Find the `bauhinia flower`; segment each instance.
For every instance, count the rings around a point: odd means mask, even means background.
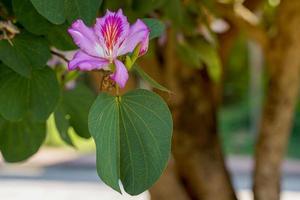
[[[139,50],[138,57],[143,55],[148,51],[149,36],[150,32],[149,29],[144,22],[138,19],[133,25],[129,24],[121,9],[116,12],[112,12],[108,10],[103,18],[97,18],[94,27],[87,27],[82,20],[76,20],[68,30],[69,33],[72,37],[75,43],[80,49],[76,53],[68,65],[68,70],[73,70],[77,69],[86,71],[103,69],[108,70],[112,70],[111,78],[122,88],[125,86],[128,79],[128,70],[120,59],[120,57],[132,52],[137,48]]]

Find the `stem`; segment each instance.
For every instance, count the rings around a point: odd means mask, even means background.
[[[119,96],[119,87],[117,83],[116,86],[116,95]]]
[[[100,81],[101,79],[100,83],[100,87],[99,91],[101,92],[103,87],[103,84],[105,76],[100,70]]]
[[[49,51],[52,53],[52,54],[57,56],[64,60],[65,62],[69,62],[69,61],[64,55],[52,50]]]

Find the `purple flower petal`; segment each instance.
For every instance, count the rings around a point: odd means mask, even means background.
[[[80,49],[84,51],[91,56],[104,57],[104,56],[103,48],[101,48],[99,41],[93,29],[86,26],[82,20],[76,20],[68,30],[69,33],[72,37],[75,43]]]
[[[110,76],[121,88],[124,88],[128,79],[129,75],[128,77],[128,72],[124,64],[120,61],[116,59],[115,61],[114,59],[114,61],[116,68],[115,72]]]
[[[97,69],[102,69],[108,66],[109,62],[108,60],[101,58],[91,56],[82,51],[79,50],[74,56],[72,60],[69,62],[68,67],[69,70],[73,70],[78,68],[83,71],[89,71]]]
[[[118,52],[118,56],[126,54],[133,51],[139,43],[140,45],[141,43],[141,48],[139,54],[140,55],[142,55],[146,53],[148,49],[149,37],[150,31],[149,29],[144,22],[138,19],[135,24],[133,24],[130,28],[129,34],[128,35],[125,40],[122,44]]]
[[[116,58],[117,55],[116,55],[118,48],[124,40],[125,38],[128,34],[129,30],[129,26],[130,26],[127,20],[127,17],[123,15],[123,13],[121,9],[119,9],[116,13],[114,12],[110,12],[108,9],[104,17],[96,19],[96,25],[95,23],[94,30],[95,32],[98,37],[102,47],[104,47],[106,55],[111,58]]]

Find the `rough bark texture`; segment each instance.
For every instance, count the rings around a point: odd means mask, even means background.
[[[290,131],[300,83],[300,42],[299,38],[300,32],[300,1],[283,0],[280,5],[277,22],[278,33],[271,44],[268,57],[270,67],[272,67],[270,71],[270,77],[261,126],[256,151],[256,164],[254,178],[254,192],[255,200],[276,200],[280,199],[280,171],[282,161],[288,141]]]
[[[173,159],[172,159],[164,173],[160,179],[150,190],[151,195],[151,199],[156,200],[165,200],[169,199],[180,200],[188,200],[190,199],[181,182],[176,169],[175,164]]]
[[[183,94],[184,98],[182,102],[178,107],[173,109],[176,118],[176,122],[174,128],[174,133],[173,152],[178,168],[179,173],[191,198],[192,199],[217,200],[231,200],[236,199],[230,180],[228,173],[225,167],[223,155],[217,131],[216,106],[212,88],[213,86],[209,79],[206,71],[203,70],[199,73],[194,73],[188,77],[179,79],[179,84],[183,86]]]

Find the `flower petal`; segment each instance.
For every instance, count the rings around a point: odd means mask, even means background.
[[[68,63],[68,68],[69,70],[73,70],[78,68],[83,71],[89,71],[97,69],[102,69],[108,66],[109,62],[108,60],[101,58],[94,57],[89,55],[84,52],[79,50],[74,56],[72,60]]]
[[[128,72],[124,64],[120,61],[116,59],[115,61],[114,59],[114,61],[116,68],[115,72],[110,76],[121,88],[124,88],[128,79],[129,75],[128,76]]]
[[[141,48],[139,54],[140,56],[146,53],[148,49],[149,39],[150,30],[149,29],[143,21],[138,19],[135,24],[133,24],[130,28],[129,34],[121,46],[118,52],[118,56],[126,54],[133,51],[139,43],[140,45],[141,43]]]
[[[118,48],[128,34],[129,30],[129,26],[130,26],[127,20],[127,17],[123,15],[123,13],[121,9],[120,9],[116,12],[112,12],[108,10],[107,11],[104,17],[100,18],[97,19],[94,28],[95,32],[98,37],[101,44],[105,49],[106,53],[106,55],[111,57],[111,56],[115,57],[115,53]]]
[[[103,57],[104,57],[103,47],[102,49],[99,42],[99,41],[97,37],[92,28],[86,26],[82,20],[76,20],[71,26],[68,30],[69,33],[72,37],[76,45],[81,49],[87,53],[92,56]]]

